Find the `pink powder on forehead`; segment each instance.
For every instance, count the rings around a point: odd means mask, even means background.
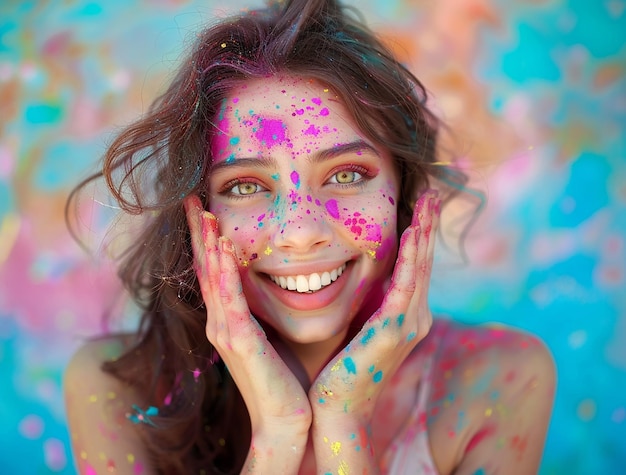
[[[336,219],[339,219],[339,213],[337,201],[334,199],[333,199],[326,201],[325,204],[326,209],[330,216]]]
[[[259,127],[255,134],[255,137],[269,148],[273,147],[273,146],[282,144],[286,138],[285,131],[286,127],[282,121],[273,119],[262,119],[260,122]]]

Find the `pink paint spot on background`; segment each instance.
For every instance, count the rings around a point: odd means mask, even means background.
[[[282,121],[271,119],[265,119],[260,121],[259,128],[255,134],[255,137],[270,148],[276,145],[279,145],[285,141],[285,127]]]
[[[339,213],[337,201],[335,199],[331,199],[331,200],[326,201],[325,206],[327,211],[330,215],[332,217],[336,219],[339,219]]]

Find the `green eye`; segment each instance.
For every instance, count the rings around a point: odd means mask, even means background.
[[[236,195],[250,195],[258,192],[264,190],[261,186],[255,183],[247,182],[245,183],[240,183],[236,185],[231,188],[230,192]]]
[[[344,184],[348,184],[356,182],[362,179],[363,175],[355,171],[349,170],[343,170],[333,175],[330,179],[331,183]]]

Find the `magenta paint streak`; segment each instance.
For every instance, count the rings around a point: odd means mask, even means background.
[[[276,145],[279,145],[285,141],[285,126],[282,121],[273,119],[265,119],[260,121],[259,128],[255,134],[255,137],[270,148]]]
[[[299,175],[296,170],[292,171],[290,177],[292,182],[296,187],[296,189],[299,189],[300,185],[300,180]]]
[[[328,116],[329,114],[329,110],[327,108],[323,108],[322,110],[321,108],[319,115],[322,116]]]
[[[330,215],[332,217],[336,219],[339,219],[339,213],[337,201],[334,199],[332,199],[325,202],[325,206],[327,211]]]
[[[262,214],[258,216],[257,220],[258,222],[262,221],[265,217],[265,214]]]
[[[319,105],[321,105],[322,102],[321,98],[319,98],[315,97],[317,98],[312,98],[311,100],[314,104]]]

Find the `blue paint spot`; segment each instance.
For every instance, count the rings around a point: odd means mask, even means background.
[[[415,338],[416,336],[416,332],[412,332],[407,335],[407,342],[409,342]]]
[[[94,3],[89,3],[84,6],[80,12],[81,15],[88,16],[95,16],[101,14],[103,10],[101,5],[97,3],[93,2]]]
[[[383,371],[379,370],[373,376],[373,378],[372,378],[375,383],[379,383],[382,380],[383,376]]]
[[[368,371],[370,374],[374,372],[375,368],[375,365],[371,365],[368,369]]]
[[[539,30],[528,24],[520,24],[518,27],[518,43],[515,48],[503,57],[501,65],[505,74],[518,83],[524,83],[530,80],[539,79],[551,81],[557,81],[561,75],[560,71],[554,60],[550,55],[553,50],[545,45],[548,40],[543,36]]]
[[[607,183],[612,169],[604,156],[584,152],[577,160],[572,163],[570,178],[561,197],[557,201],[550,211],[550,224],[555,227],[575,228],[609,203],[609,199]]]
[[[405,316],[404,314],[400,314],[397,319],[398,326],[401,327],[402,327],[404,322]]]
[[[375,333],[375,329],[371,327],[363,337],[362,336],[361,343],[364,344],[364,345],[368,343],[374,335]]]
[[[235,160],[235,156],[234,154],[230,154],[225,161],[227,163],[233,163]]]
[[[240,138],[238,137],[231,137],[229,141],[230,145],[234,146],[235,145],[236,145],[240,142]]]
[[[486,475],[486,472],[481,468],[480,468],[474,472],[473,475]]]
[[[318,400],[320,404],[324,404],[325,403],[325,399],[321,398],[318,399],[320,400]]]
[[[347,372],[352,374],[356,374],[357,370],[356,371],[356,366],[354,362],[351,357],[348,357],[344,359],[344,365],[346,368]]]
[[[37,104],[26,107],[25,115],[28,122],[32,124],[46,124],[55,123],[61,120],[62,116],[62,108],[59,106],[47,104]]]
[[[383,322],[382,328],[386,328],[390,322],[390,318],[386,318]]]

